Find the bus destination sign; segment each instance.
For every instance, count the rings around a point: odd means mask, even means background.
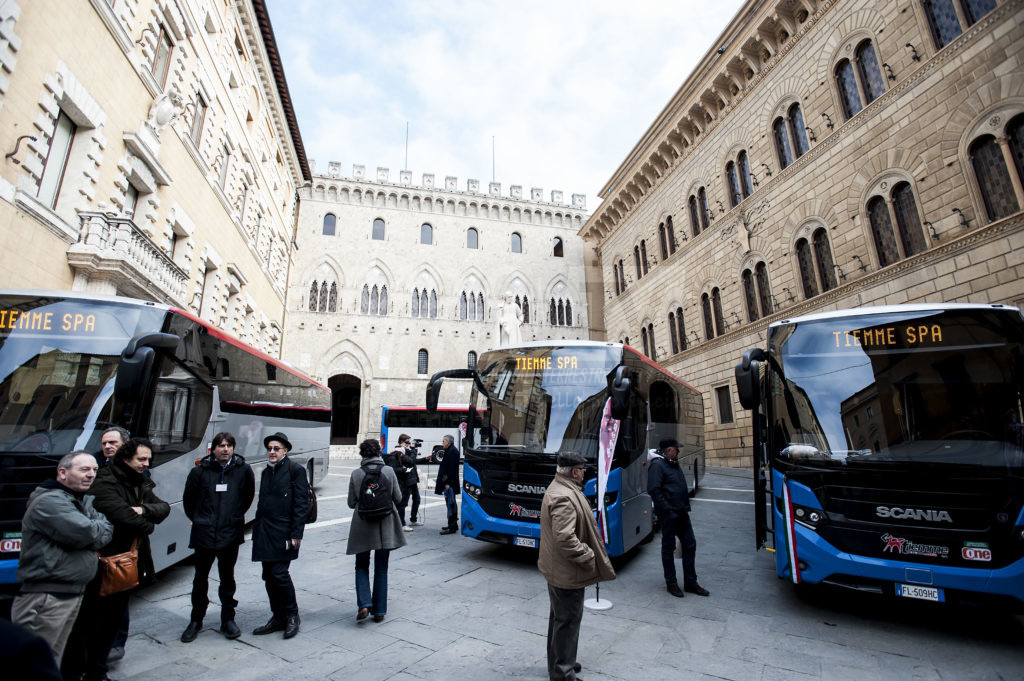
[[[834,330],[832,333],[835,349],[858,348],[873,349],[931,347],[943,344],[943,326],[936,323],[926,324],[892,325],[849,330]]]
[[[36,331],[57,333],[93,334],[97,332],[97,323],[96,314],[82,311],[70,311],[58,313],[51,311],[25,311],[17,309],[0,309],[0,334],[7,335],[15,331]]]

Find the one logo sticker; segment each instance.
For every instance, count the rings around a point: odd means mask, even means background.
[[[903,555],[915,555],[919,556],[949,558],[949,547],[937,545],[918,544],[909,539],[900,537],[896,537],[887,533],[881,536],[881,539],[884,544],[883,552],[891,552]]]
[[[990,562],[992,559],[992,553],[990,549],[977,547],[964,546],[961,552],[962,558],[965,560],[985,562]]]
[[[0,540],[0,552],[20,552],[21,548],[21,538],[15,539],[6,539]]]

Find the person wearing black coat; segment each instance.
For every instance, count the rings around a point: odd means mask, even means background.
[[[664,439],[659,444],[660,453],[653,455],[649,465],[648,488],[662,532],[661,556],[667,591],[674,596],[683,597],[685,591],[708,597],[709,592],[699,584],[695,568],[696,541],[689,516],[690,508],[686,476],[678,462],[679,445],[675,439]],[[674,564],[675,543],[677,536],[681,542],[684,579],[683,591],[678,586]]]
[[[199,633],[209,603],[208,592],[208,578],[213,562],[217,560],[220,583],[218,593],[221,605],[221,633],[231,640],[237,638],[242,634],[234,621],[236,602],[234,595],[236,586],[234,572],[239,546],[243,542],[245,515],[253,500],[255,492],[254,473],[243,457],[234,453],[236,440],[229,432],[216,434],[211,442],[212,452],[189,472],[183,494],[183,509],[192,522],[189,546],[195,550],[195,573],[191,598],[192,608],[189,625],[181,635],[181,640],[187,643],[193,641]]]
[[[147,439],[132,438],[118,448],[112,463],[101,468],[94,481],[86,493],[93,496],[95,509],[106,516],[113,526],[112,540],[100,550],[100,555],[107,556],[128,552],[136,542],[140,585],[153,580],[154,568],[149,539],[157,524],[166,519],[170,511],[168,503],[157,497],[153,491],[156,484],[146,473],[151,461],[154,445]],[[62,670],[68,677],[83,672],[85,681],[106,678],[107,659],[128,605],[132,589],[105,596],[99,596],[99,574],[86,588],[85,596],[62,663]]]
[[[460,454],[454,443],[454,438],[450,435],[445,435],[442,439],[444,450],[442,460],[440,464],[435,489],[435,494],[442,494],[446,501],[448,521],[448,525],[439,532],[443,535],[458,532],[458,508],[456,498],[460,490],[459,467]]]
[[[284,630],[284,638],[290,638],[298,634],[300,622],[294,586],[289,573],[290,561],[297,559],[309,505],[309,486],[303,466],[293,463],[287,455],[292,446],[283,433],[276,433],[264,439],[269,465],[262,471],[256,517],[252,537],[252,560],[263,564],[263,576],[272,612],[271,618],[266,624],[255,629],[254,635],[263,635]]]

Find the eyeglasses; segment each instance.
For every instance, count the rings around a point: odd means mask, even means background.
[[[585,472],[586,468],[585,466],[579,466],[577,467],[573,467],[572,470],[576,471],[580,471]]]
[[[273,447],[267,447],[267,451],[272,452],[282,451],[286,451],[284,447],[275,446]]]

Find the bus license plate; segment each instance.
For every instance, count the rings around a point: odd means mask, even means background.
[[[943,592],[940,588],[906,584],[896,584],[895,589],[896,595],[904,597],[937,602],[944,602],[944,596]]]
[[[514,545],[519,546],[531,548],[537,548],[537,541],[535,538],[523,537],[514,537]]]

